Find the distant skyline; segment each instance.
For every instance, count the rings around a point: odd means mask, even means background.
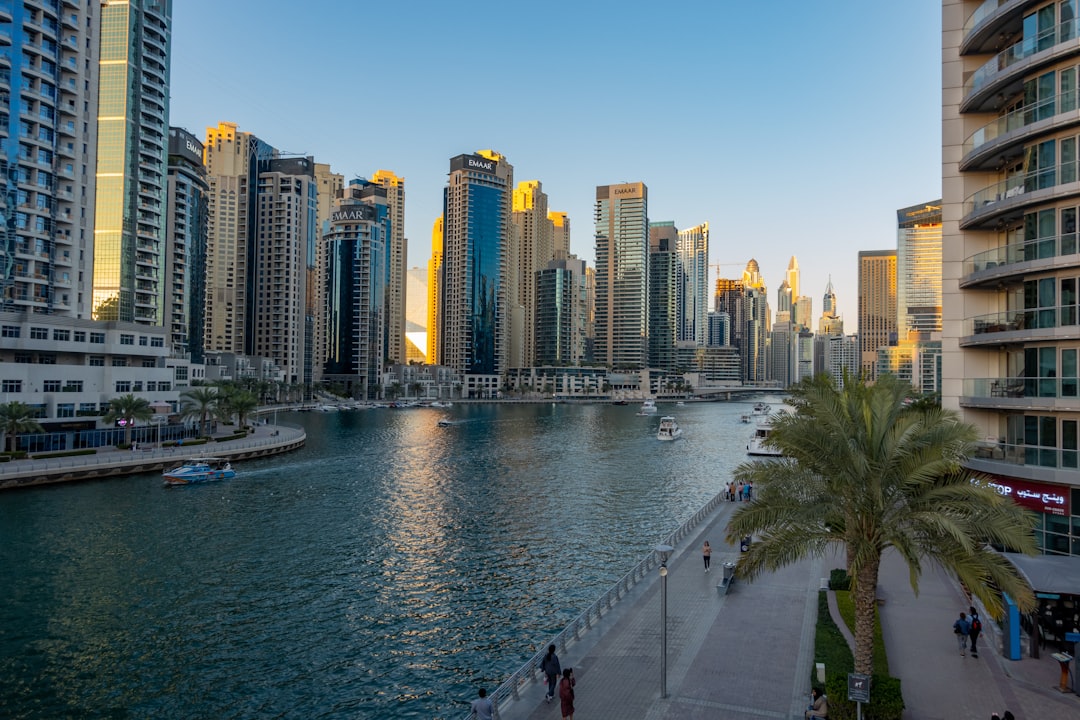
[[[206,128],[228,120],[286,153],[309,155],[350,179],[388,169],[405,178],[408,267],[425,267],[452,156],[491,147],[513,164],[515,181],[540,180],[552,210],[570,214],[572,251],[594,267],[593,210],[596,186],[641,181],[649,187],[649,220],[674,222],[679,229],[710,222],[710,259],[724,277],[739,277],[750,258],[758,260],[775,314],[777,292],[792,254],[800,261],[802,294],[812,297],[815,326],[830,275],[848,333],[856,331],[858,251],[896,248],[896,210],[941,197],[940,3],[922,0],[899,3],[779,3],[685,2],[670,7],[641,2],[549,2],[539,7],[473,0],[457,4],[412,0],[389,4],[185,0],[173,4],[170,122],[204,139]]]

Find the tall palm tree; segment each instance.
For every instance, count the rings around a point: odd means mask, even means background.
[[[210,418],[216,415],[219,398],[217,389],[213,387],[202,386],[191,388],[180,394],[182,405],[182,418],[198,417],[200,425],[200,435],[206,436],[208,432],[207,422]]]
[[[9,452],[14,452],[17,436],[25,433],[36,432],[40,433],[45,431],[34,417],[34,410],[28,405],[18,401],[0,404],[0,425],[5,435],[5,443],[8,447]]]
[[[236,416],[238,426],[243,428],[249,415],[259,407],[258,398],[254,392],[245,390],[237,390],[224,394],[219,400],[219,410],[224,418],[229,418]]]
[[[918,579],[927,563],[938,563],[980,598],[992,615],[999,616],[1003,605],[998,590],[1009,594],[1024,612],[1035,606],[1032,590],[990,545],[1034,554],[1033,516],[989,487],[984,478],[959,466],[979,435],[974,427],[961,422],[957,413],[934,407],[909,407],[904,403],[912,388],[888,375],[871,385],[848,379],[840,391],[825,376],[794,387],[791,402],[796,411],[774,415],[769,442],[784,455],[765,462],[746,462],[735,471],[737,481],[753,481],[755,500],[735,512],[727,528],[728,542],[750,535],[760,537],[740,559],[736,573],[748,579],[811,556],[821,556],[829,546],[844,548],[855,604],[855,672],[871,674],[876,594],[881,557],[888,549],[899,554],[909,567],[912,588],[918,594]]]
[[[103,419],[105,423],[112,424],[122,420],[124,425],[125,435],[125,444],[130,445],[132,429],[135,421],[147,422],[154,413],[148,400],[130,393],[110,400],[109,410]]]

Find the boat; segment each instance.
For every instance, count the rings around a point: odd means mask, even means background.
[[[641,416],[652,415],[656,414],[658,410],[654,399],[650,398],[646,398],[643,403],[637,414]]]
[[[182,465],[164,472],[163,477],[166,485],[185,485],[230,479],[236,476],[236,472],[232,468],[228,459],[211,457],[190,458]]]
[[[657,439],[663,441],[671,441],[681,438],[682,430],[678,425],[673,416],[663,416],[661,420],[657,434]]]
[[[758,423],[747,447],[747,454],[753,456],[781,457],[782,454],[779,449],[765,444],[772,430],[772,424],[767,420]]]
[[[771,406],[763,402],[759,402],[754,405],[752,412],[741,415],[742,422],[747,423],[751,423],[758,419],[767,418],[771,411]]]
[[[456,424],[452,421],[444,418],[437,421],[437,427],[448,427]]]
[[[323,404],[316,407],[317,410],[324,412],[336,412],[341,409],[336,405],[328,404]]]
[[[685,406],[685,402],[680,400],[676,402],[676,406],[679,407],[683,407]]]

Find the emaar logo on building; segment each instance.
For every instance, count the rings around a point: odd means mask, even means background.
[[[469,157],[467,161],[468,167],[481,170],[488,172],[495,172],[495,161],[487,160],[475,157]]]

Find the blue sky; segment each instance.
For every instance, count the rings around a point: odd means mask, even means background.
[[[540,179],[552,209],[570,213],[573,252],[593,263],[592,214],[596,185],[641,181],[648,185],[650,220],[672,220],[679,228],[710,222],[711,257],[725,277],[738,277],[749,258],[759,261],[773,307],[790,256],[798,256],[803,294],[811,296],[816,319],[830,274],[849,333],[856,331],[857,251],[896,247],[896,209],[940,198],[940,3],[931,0],[778,2],[590,0],[545,2],[403,0],[387,3],[317,0],[176,0],[174,10],[170,122],[204,138],[206,127],[229,120],[286,153],[312,155],[349,179],[387,168],[406,179],[406,226],[410,267],[425,267],[451,156],[486,148],[497,150],[514,166],[515,181]]]

